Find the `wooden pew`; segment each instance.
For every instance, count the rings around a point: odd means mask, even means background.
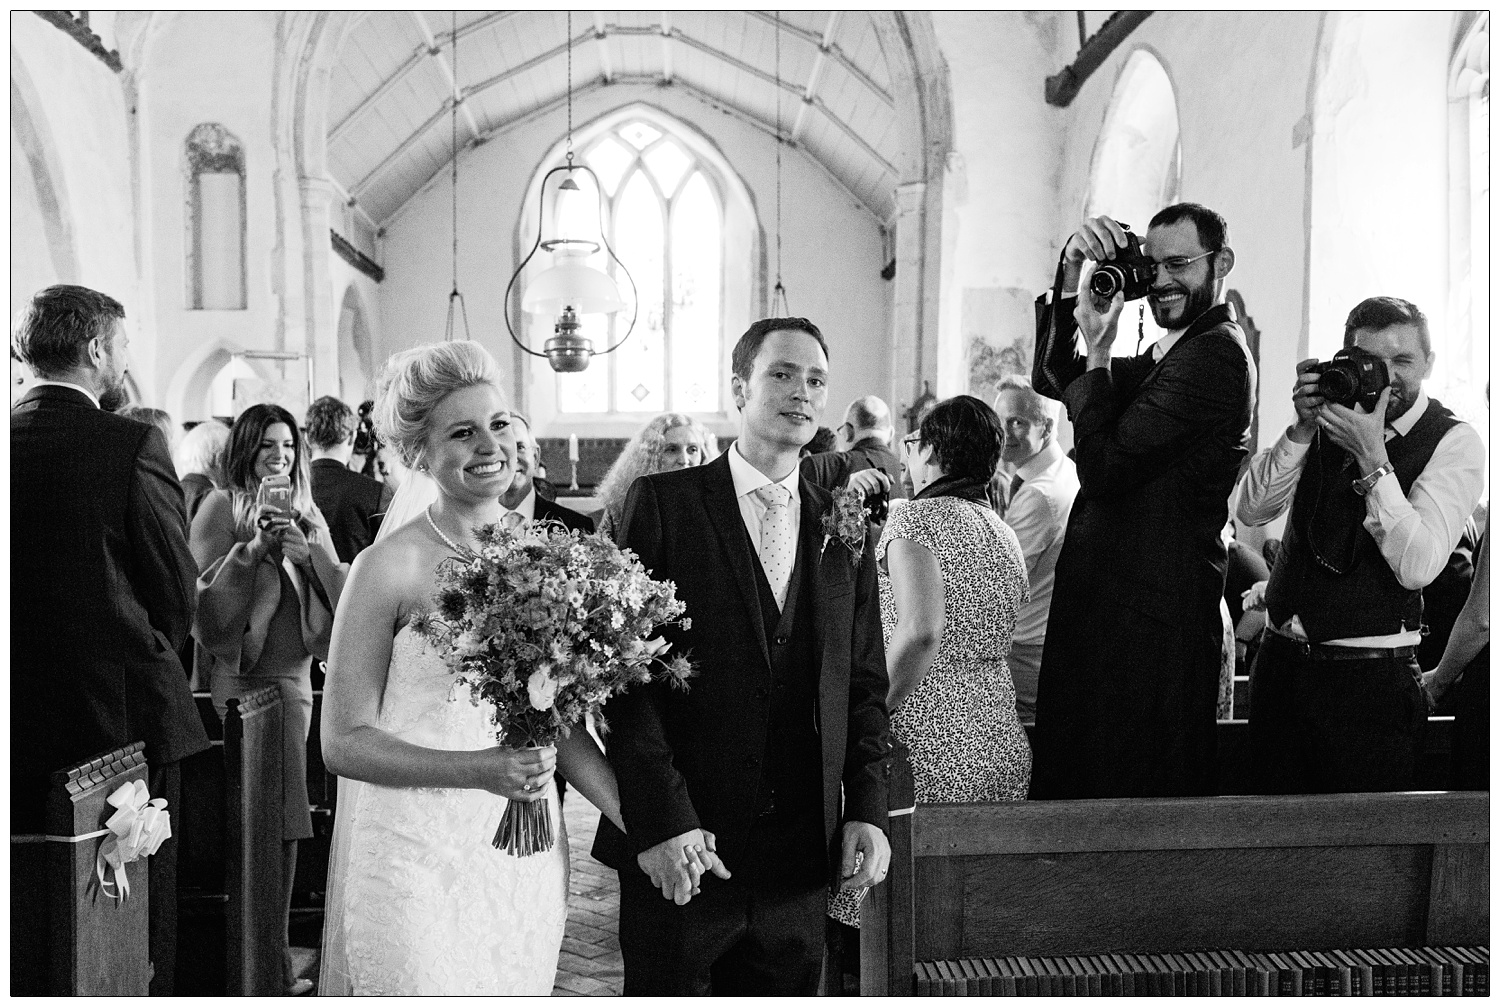
[[[147,994],[150,977],[148,930],[148,859],[137,860],[124,868],[130,887],[129,897],[122,902],[102,892],[95,874],[96,855],[107,836],[72,842],[55,840],[98,832],[116,810],[106,799],[123,784],[148,779],[142,742],[137,742],[54,774],[46,812],[46,840],[39,836],[12,836],[11,875],[12,929],[12,994],[126,996]]]
[[[1258,950],[1488,945],[1488,793],[1421,792],[1417,793],[1181,798],[923,805],[891,821],[892,866],[889,877],[866,898],[861,939],[861,993],[912,995],[916,962],[1012,956],[1192,951],[1203,948]],[[910,770],[902,749],[893,768],[893,794],[910,793]]]
[[[278,687],[271,684],[228,702],[221,742],[183,763],[184,841],[179,854],[180,916],[179,938],[180,994],[280,995],[283,989],[282,952],[282,701]]]

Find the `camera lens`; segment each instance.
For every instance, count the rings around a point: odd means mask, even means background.
[[[1318,390],[1323,397],[1334,403],[1347,405],[1353,402],[1357,396],[1359,384],[1358,377],[1346,363],[1336,361],[1326,366],[1320,376]]]
[[[1111,299],[1124,285],[1124,274],[1117,266],[1104,265],[1097,268],[1090,278],[1090,290],[1096,296],[1102,299]]]

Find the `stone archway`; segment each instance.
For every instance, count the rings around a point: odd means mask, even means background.
[[[375,384],[375,364],[366,308],[354,285],[350,284],[342,298],[337,328],[338,372],[337,397],[352,407],[374,396]]]
[[[43,102],[23,61],[13,48],[11,54],[12,226],[11,315],[20,307],[15,298],[28,298],[35,291],[53,283],[69,283],[78,281],[79,269],[65,180]]]

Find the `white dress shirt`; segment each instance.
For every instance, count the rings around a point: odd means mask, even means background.
[[[768,567],[760,552],[763,520],[767,507],[754,493],[762,486],[778,483],[790,492],[789,516],[794,541],[800,542],[801,511],[799,488],[799,464],[794,464],[789,474],[780,480],[772,480],[745,460],[736,441],[728,452],[731,474],[741,517],[750,539],[762,561],[763,571]],[[789,566],[783,583],[770,583],[773,593],[779,598],[785,598],[791,573]]]
[[[522,517],[525,521],[530,522],[535,519],[536,492],[533,485],[520,503],[514,508],[505,508],[502,503],[502,510],[517,514]]]
[[[1080,486],[1074,463],[1054,441],[1018,468],[1016,473],[1023,481],[1008,506],[1004,518],[1018,538],[1025,560],[1030,587],[1030,600],[1020,607],[1013,635],[1014,643],[1039,645],[1044,642],[1055,577],[1055,567],[1062,545],[1066,524]]]
[[[1446,564],[1482,494],[1484,485],[1485,449],[1477,432],[1468,424],[1460,421],[1441,438],[1427,464],[1412,486],[1410,497],[1404,495],[1395,473],[1385,473],[1365,497],[1366,515],[1363,524],[1403,588],[1419,591],[1433,581]],[[1250,526],[1264,525],[1290,507],[1310,445],[1294,442],[1284,433],[1274,446],[1256,455],[1241,483],[1237,517]],[[1415,630],[1387,636],[1353,638],[1325,641],[1330,644],[1366,647],[1400,647],[1420,644],[1420,631]],[[1410,409],[1386,428],[1385,437],[1406,436],[1429,407],[1429,397],[1422,391]],[[1299,639],[1307,639],[1299,617],[1295,613],[1281,631]]]
[[[32,382],[31,387],[52,386],[67,388],[80,392],[88,397],[96,408],[102,408],[98,396],[89,389],[80,385],[68,382],[43,379],[39,379]]]

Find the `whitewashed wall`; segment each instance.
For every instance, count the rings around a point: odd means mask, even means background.
[[[136,232],[131,185],[130,118],[120,77],[70,37],[27,10],[11,12],[12,146],[11,317],[40,288],[60,281],[83,284],[113,296],[125,305],[133,355],[132,373],[145,396],[155,391],[158,345],[152,338],[151,311],[140,282],[135,243]]]
[[[829,338],[832,361],[828,416],[840,412],[852,398],[888,386],[890,379],[886,339],[891,285],[878,275],[883,266],[880,224],[852,195],[798,150],[783,151],[783,273],[792,313],[812,318]],[[524,194],[540,164],[540,157],[562,136],[563,112],[514,129],[463,155],[460,162],[460,287],[464,292],[474,337],[492,350],[514,380],[517,364],[500,312],[505,287],[515,263],[516,225]],[[376,357],[442,337],[450,279],[450,191],[446,171],[420,192],[388,225],[383,244],[383,262],[387,275],[379,290],[381,323]],[[688,123],[707,136],[744,181],[759,214],[764,242],[774,243],[775,144],[769,135],[674,89],[621,85],[590,92],[575,104],[575,122],[585,123],[623,104],[644,101]],[[639,422],[586,426],[538,417],[538,435],[628,435]],[[718,433],[731,433],[738,423],[732,410],[714,425]],[[768,259],[766,289],[774,282],[774,262]]]

